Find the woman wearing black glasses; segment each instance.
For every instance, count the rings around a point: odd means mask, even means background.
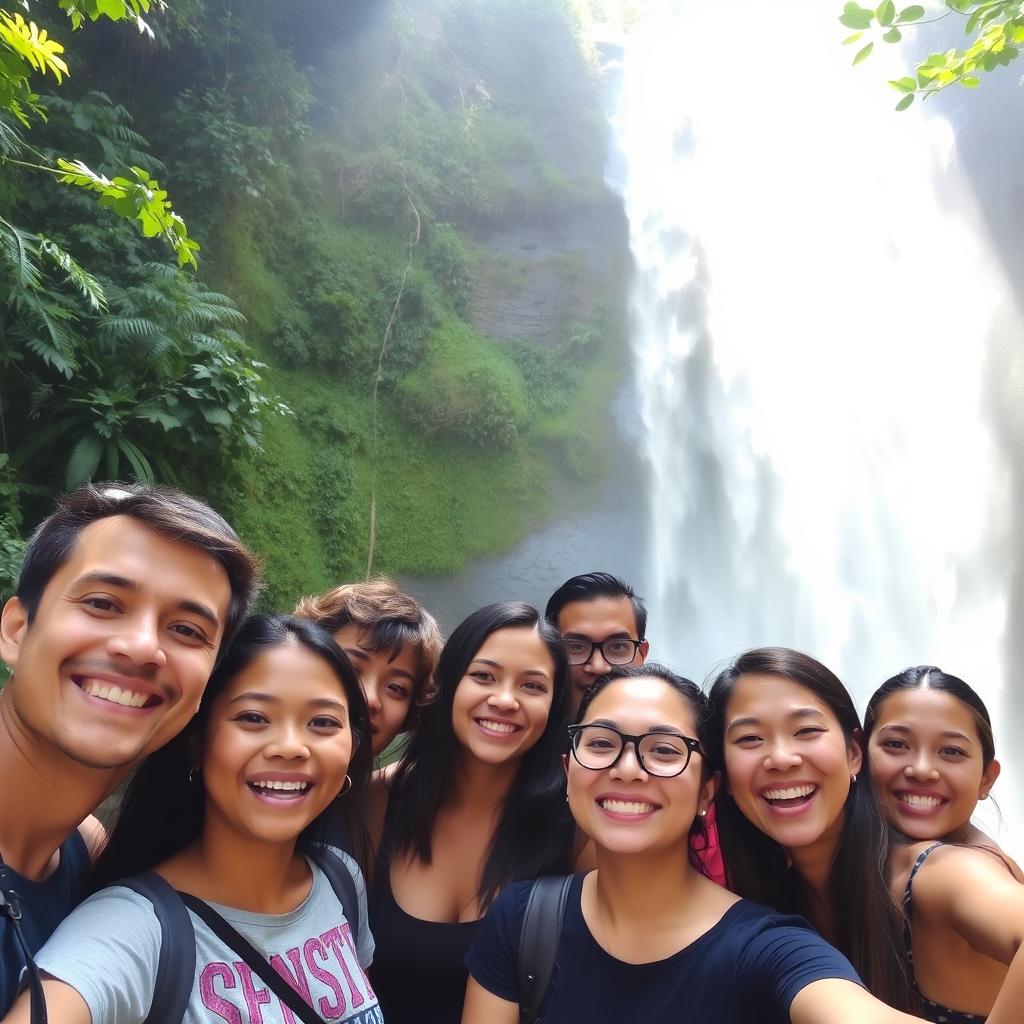
[[[739,898],[708,880],[684,855],[686,837],[699,830],[717,785],[702,754],[701,731],[708,701],[694,684],[657,665],[617,668],[596,683],[583,700],[567,764],[569,804],[578,825],[595,842],[597,870],[574,878],[569,890],[552,982],[538,1019],[545,1024],[574,1024],[579,1021],[643,1021],[652,1024],[759,1022],[765,1024],[897,1024],[918,1019],[889,1008],[864,991],[850,963],[799,918],[784,916]],[[471,973],[462,1024],[515,1024],[519,1017],[518,957],[520,932],[531,885],[520,883],[505,890],[493,905],[467,961]]]

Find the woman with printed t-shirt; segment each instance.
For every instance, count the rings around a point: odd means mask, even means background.
[[[696,686],[660,666],[618,668],[594,684],[582,701],[567,766],[569,803],[578,825],[595,842],[597,870],[574,878],[570,886],[552,982],[539,1018],[543,1024],[576,1024],[580,1021],[643,1021],[647,1024],[784,1024],[897,1024],[917,1019],[882,1004],[863,989],[851,964],[802,921],[740,899],[709,880],[681,853],[687,837],[698,830],[713,796],[715,780],[704,758],[700,738],[707,700]],[[470,974],[463,1024],[515,1024],[519,1015],[518,965],[519,939],[530,885],[512,885],[496,901],[467,960]]]
[[[352,858],[328,848],[300,848],[338,796],[357,797],[365,785],[371,760],[367,707],[353,669],[330,635],[311,622],[281,616],[257,616],[246,623],[210,681],[192,727],[141,766],[128,791],[118,823],[94,873],[102,887],[62,923],[38,956],[50,1020],[62,1024],[139,1024],[169,1008],[154,1003],[162,945],[175,937],[163,933],[152,902],[135,890],[110,882],[149,870],[182,895],[195,937],[195,970],[184,982],[184,1024],[204,1024],[216,1020],[293,1024],[298,1019],[380,1024],[380,1010],[364,972],[373,955],[373,941],[367,926],[363,880]],[[23,993],[6,1020],[12,1024],[30,1020],[29,994]],[[358,926],[355,935],[338,892],[348,889]]]

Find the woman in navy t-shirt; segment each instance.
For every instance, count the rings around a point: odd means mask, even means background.
[[[595,843],[598,870],[572,879],[552,982],[539,1020],[544,1023],[609,1022],[750,1024],[896,1024],[917,1019],[885,1006],[864,990],[851,964],[799,918],[784,916],[739,898],[706,879],[682,854],[686,836],[701,824],[717,784],[704,759],[699,738],[708,703],[697,687],[657,665],[618,668],[594,685],[582,702],[567,764],[569,804],[579,826]],[[496,900],[466,961],[471,974],[462,1024],[515,1024],[520,1014],[517,965],[520,934],[530,883],[508,887]]]

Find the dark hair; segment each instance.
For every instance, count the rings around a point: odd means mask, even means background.
[[[369,580],[336,587],[320,595],[303,597],[294,611],[294,615],[315,621],[333,634],[351,624],[366,633],[372,650],[388,652],[391,660],[397,657],[406,644],[416,651],[418,659],[418,672],[409,713],[402,727],[403,731],[415,724],[419,706],[430,699],[438,660],[443,644],[443,637],[435,619],[416,599],[401,590],[387,577],[379,576]]]
[[[864,723],[865,739],[869,738],[874,729],[882,703],[891,695],[897,692],[916,689],[929,689],[947,693],[965,705],[972,713],[982,750],[983,767],[987,768],[995,757],[993,728],[987,707],[974,689],[960,678],[946,673],[936,666],[917,666],[908,668],[886,680],[871,697],[866,708]]]
[[[220,649],[222,655],[244,619],[260,586],[259,564],[226,521],[205,503],[178,490],[136,483],[107,482],[97,484],[89,483],[58,499],[55,510],[32,533],[25,551],[15,593],[24,607],[30,624],[37,610],[46,586],[70,556],[82,530],[93,523],[108,517],[123,516],[136,520],[167,540],[187,544],[209,555],[225,568],[231,588],[231,600]]]
[[[736,683],[745,675],[768,675],[787,679],[809,690],[835,714],[848,743],[863,746],[859,718],[849,692],[829,669],[806,654],[784,648],[762,648],[745,652],[717,676],[710,692],[711,717],[707,749],[715,768],[722,773],[723,783],[716,794],[716,817],[720,844],[730,886],[737,894],[788,913],[807,913],[806,885],[798,872],[791,868],[784,849],[750,822],[739,809],[728,790],[724,745],[727,706]],[[828,879],[828,899],[834,931],[829,940],[848,957],[873,995],[895,1007],[910,1011],[916,1004],[905,973],[900,914],[889,889],[890,838],[868,770],[864,770],[849,790],[842,828]]]
[[[591,703],[607,687],[618,680],[632,678],[656,678],[675,691],[693,714],[697,733],[696,738],[702,743],[701,772],[701,781],[705,783],[715,770],[706,754],[710,707],[708,698],[694,682],[673,672],[659,663],[650,662],[643,665],[629,665],[615,667],[592,683],[585,692],[575,717],[575,722],[582,722]],[[705,818],[696,816],[690,830],[689,859],[694,868],[704,874],[709,873],[698,854],[699,850],[706,849],[708,839]]]
[[[569,698],[567,657],[559,634],[532,606],[516,602],[491,604],[472,613],[453,631],[440,656],[435,700],[426,708],[395,773],[390,788],[384,845],[385,857],[413,854],[425,863],[431,863],[431,836],[437,815],[452,791],[458,766],[459,744],[453,732],[452,709],[456,691],[474,657],[491,634],[506,628],[535,629],[549,652],[554,665],[552,704],[545,727],[536,744],[523,756],[514,784],[505,799],[484,865],[477,897],[483,910],[502,887],[513,881],[567,872],[574,829],[566,808],[564,774],[560,761],[568,715]]]
[[[545,618],[554,626],[558,627],[558,618],[564,607],[570,603],[592,601],[602,597],[617,598],[623,597],[628,598],[632,606],[636,625],[638,640],[645,640],[647,613],[644,602],[635,592],[632,587],[620,578],[605,572],[593,572],[575,576],[565,582],[550,596],[545,611]]]
[[[284,615],[256,615],[247,620],[211,678],[195,718],[184,731],[143,762],[129,784],[108,844],[93,867],[89,887],[96,890],[118,879],[148,870],[185,848],[199,836],[204,825],[205,797],[203,786],[189,782],[195,765],[197,745],[204,735],[211,705],[232,679],[269,651],[294,641],[326,662],[337,676],[348,703],[349,726],[353,735],[353,751],[348,771],[352,784],[343,802],[362,811],[372,758],[368,709],[359,681],[346,655],[327,632],[313,622]],[[334,809],[330,806],[303,831],[300,842],[324,840],[326,824]],[[368,837],[354,837],[354,848],[365,860]]]

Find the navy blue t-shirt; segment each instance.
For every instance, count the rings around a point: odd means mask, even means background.
[[[64,918],[71,912],[78,900],[80,884],[89,865],[89,857],[85,842],[77,830],[61,845],[58,867],[50,876],[42,881],[30,881],[7,866],[0,867],[0,887],[5,893],[14,890],[22,909],[21,927],[31,951],[37,952]],[[7,912],[0,912],[0,1018],[6,1014],[19,991],[19,982],[26,961]]]
[[[642,1022],[648,1024],[788,1024],[791,1000],[808,984],[825,979],[843,979],[862,984],[849,961],[820,937],[803,918],[782,915],[751,901],[740,900],[708,931],[671,957],[651,963],[628,965],[602,950],[588,929],[581,910],[582,874],[571,883],[553,978],[541,1017],[543,1024]],[[510,885],[493,903],[465,962],[473,978],[491,993],[511,1002],[518,1002],[517,953],[530,882]]]

